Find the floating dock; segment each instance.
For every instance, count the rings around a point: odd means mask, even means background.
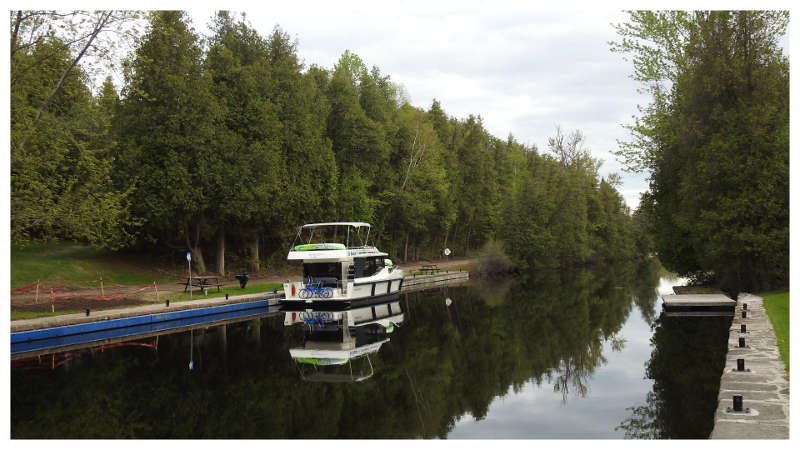
[[[736,301],[722,294],[673,294],[662,296],[664,311],[671,316],[733,316],[736,305]]]
[[[12,360],[25,358],[58,352],[120,342],[161,334],[165,332],[187,330],[200,325],[205,326],[245,320],[254,316],[261,316],[271,313],[278,314],[276,309],[270,310],[270,300],[251,301],[203,308],[188,309],[91,322],[11,333],[11,356]]]

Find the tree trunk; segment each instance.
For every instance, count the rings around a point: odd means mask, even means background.
[[[206,267],[203,256],[202,252],[202,248],[198,245],[194,246],[196,247],[191,248],[192,256],[192,262],[195,267],[195,272],[198,274],[204,274],[206,271]]]
[[[190,247],[192,252],[192,264],[194,267],[194,273],[198,274],[202,274],[206,273],[206,262],[203,258],[203,248],[198,245],[194,247]]]
[[[184,217],[183,220],[184,234],[187,246],[187,248],[192,252],[192,262],[195,268],[195,272],[199,274],[205,273],[206,268],[200,244],[200,228],[198,224],[193,231],[191,228],[186,217]],[[192,234],[194,234],[194,241],[192,238]]]
[[[405,243],[404,257],[403,261],[405,264],[408,260],[408,250],[409,236],[407,233]]]
[[[259,238],[258,233],[253,233],[249,248],[250,252],[250,266],[249,270],[252,272],[257,272],[260,270],[259,247]]]
[[[221,225],[218,232],[217,247],[217,260],[216,264],[217,268],[217,272],[222,276],[226,275],[225,274],[225,232],[224,225]]]

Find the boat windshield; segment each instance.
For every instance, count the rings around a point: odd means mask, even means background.
[[[322,223],[306,224],[299,228],[298,233],[290,250],[309,250],[314,249],[310,247],[316,244],[339,244],[347,248],[356,248],[368,246],[371,224],[360,222],[331,222],[329,223]],[[330,245],[328,247],[319,249],[338,249]],[[306,248],[295,248],[299,246],[306,246]]]
[[[368,354],[364,354],[354,358],[349,358],[340,360],[313,358],[296,358],[295,360],[301,379],[307,381],[316,382],[339,383],[360,382],[371,378],[374,374],[374,368]]]

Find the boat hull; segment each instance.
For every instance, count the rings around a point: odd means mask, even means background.
[[[295,311],[305,311],[309,309],[316,311],[339,311],[345,309],[354,308],[392,301],[400,296],[399,292],[391,293],[377,296],[346,300],[315,299],[301,300],[284,299],[279,302],[280,310],[288,312]]]

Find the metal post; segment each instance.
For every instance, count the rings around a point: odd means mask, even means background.
[[[746,324],[741,324],[741,328],[740,331],[741,333],[745,333],[747,332],[746,329]]]
[[[743,372],[745,369],[745,363],[744,359],[740,359],[737,359],[737,371]]]
[[[739,341],[738,343],[740,348],[744,348],[745,346],[745,338],[743,337],[739,337]]]
[[[743,310],[747,310],[748,308],[748,307],[747,303],[743,303]]]
[[[743,410],[743,399],[742,395],[733,395],[733,410],[736,412],[742,412]]]
[[[742,310],[742,314],[741,315],[743,319],[746,318],[747,318],[747,312],[746,310]]]
[[[90,314],[90,308],[87,308],[85,311],[85,315],[88,317]]]

